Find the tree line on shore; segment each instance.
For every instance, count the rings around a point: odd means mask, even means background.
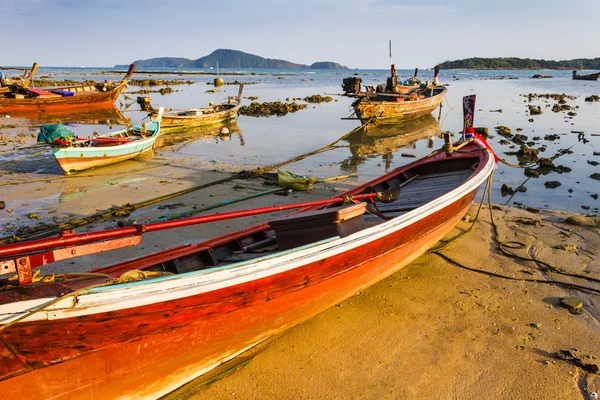
[[[546,69],[565,70],[585,69],[589,69],[600,70],[600,57],[592,59],[581,59],[563,60],[559,61],[510,57],[508,58],[475,58],[464,59],[444,62],[440,64],[440,69],[496,69],[500,70],[521,69]]]

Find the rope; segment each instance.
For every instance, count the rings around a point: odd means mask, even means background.
[[[455,108],[451,106],[448,100],[447,96],[444,96],[444,100],[445,99],[448,106],[449,108],[450,106],[450,111],[454,109]]]
[[[96,221],[109,218],[117,211],[126,211],[130,212],[140,208],[160,202],[165,201],[178,196],[215,185],[228,182],[244,176],[244,173],[239,173],[225,178],[204,184],[156,198],[133,204],[129,204],[111,209],[83,218],[73,219],[67,222],[59,224],[52,228],[36,230],[29,234],[22,237],[17,237],[13,236],[0,238],[0,244],[7,244],[25,240],[45,237],[53,234],[57,234],[65,230],[69,230],[78,227],[83,226]]]
[[[91,289],[136,281],[144,280],[148,278],[161,277],[159,276],[173,275],[169,272],[130,270],[121,275],[120,277],[112,279],[106,282],[85,287],[56,298],[32,310],[0,327],[0,332],[17,323],[61,301],[70,297],[75,297],[82,293]],[[105,275],[103,274],[94,274],[97,275]]]
[[[600,294],[600,290],[566,282],[553,280],[519,278],[500,274],[470,267],[457,261],[442,253],[441,251],[452,243],[470,232],[479,218],[480,212],[487,195],[487,200],[491,224],[494,230],[494,234],[493,238],[500,253],[508,257],[524,261],[531,261],[535,263],[543,265],[548,271],[563,275],[586,280],[592,282],[600,283],[600,279],[595,278],[582,275],[564,272],[548,263],[540,260],[534,257],[526,257],[520,256],[509,251],[506,249],[518,249],[525,248],[526,244],[516,241],[503,241],[498,238],[498,229],[493,216],[493,211],[491,201],[491,185],[493,173],[490,175],[487,180],[485,189],[475,217],[472,224],[466,231],[450,240],[446,241],[443,245],[430,250],[425,254],[435,254],[457,266],[470,271],[504,279],[518,281],[558,285],[577,290],[589,292],[595,294]]]
[[[71,180],[81,178],[85,178],[106,176],[110,176],[112,177],[118,175],[131,174],[137,172],[144,171],[144,172],[149,170],[163,166],[170,165],[174,165],[167,163],[153,165],[142,169],[134,169],[121,172],[114,172],[103,174],[89,174],[85,175],[81,174],[58,177],[51,177],[44,179],[33,180],[25,181],[14,181],[4,182],[0,183],[0,186],[15,185],[20,185],[32,183],[45,182],[53,182],[65,180]]]
[[[45,149],[38,152],[19,158],[20,159],[10,161],[0,164],[0,168],[16,163],[35,156],[43,153],[47,151],[47,149]]]
[[[43,146],[47,146],[47,144],[38,144],[34,145],[28,146],[14,148],[12,149],[0,150],[0,153],[4,153],[15,152],[19,151],[26,150],[43,147]]]
[[[63,231],[76,228],[104,219],[110,218],[115,211],[132,211],[150,205],[167,200],[198,190],[219,184],[225,183],[238,178],[242,178],[246,173],[240,172],[229,177],[198,186],[188,189],[134,204],[129,204],[107,210],[84,218],[74,219],[51,228],[35,230],[26,235],[20,237],[12,236],[0,238],[0,245],[18,242],[20,241],[46,237],[54,234],[58,234]],[[312,155],[318,154],[335,148],[335,144],[345,139],[357,131],[363,128],[371,122],[375,117],[375,115],[361,125],[335,141],[314,151],[299,156],[284,162],[255,169],[249,172],[258,174],[270,171],[291,163],[299,161]],[[0,186],[7,185],[15,185],[28,183],[33,181],[27,182],[10,182],[0,183]],[[64,177],[71,179],[73,177]],[[131,171],[126,172],[131,174]]]
[[[316,150],[295,157],[289,160],[280,163],[254,169],[252,172],[257,173],[262,173],[270,171],[295,162],[300,161],[310,156],[318,154],[333,149],[335,145],[366,126],[374,120],[376,116],[374,114],[370,119],[365,122],[345,135],[341,137],[335,141]]]

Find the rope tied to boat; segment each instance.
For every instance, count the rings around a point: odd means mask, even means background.
[[[440,251],[447,247],[458,239],[468,234],[479,220],[479,215],[487,196],[488,209],[490,214],[490,221],[494,232],[493,239],[497,246],[498,251],[505,256],[523,261],[530,261],[544,266],[547,271],[553,272],[562,275],[583,279],[592,282],[600,283],[600,279],[594,278],[579,274],[574,274],[563,271],[549,263],[540,260],[534,257],[524,257],[516,254],[506,249],[521,249],[527,247],[525,243],[517,241],[500,240],[497,226],[494,219],[491,199],[492,173],[488,177],[482,198],[475,216],[472,223],[469,228],[459,235],[449,240],[441,240],[444,244],[428,251],[426,254],[434,254],[439,256],[449,262],[466,270],[504,279],[518,281],[558,285],[573,289],[600,295],[600,290],[581,285],[555,280],[520,278],[483,270],[471,267],[456,261]]]
[[[43,304],[40,306],[1,326],[0,327],[0,332],[15,324],[28,318],[67,298],[74,297],[75,299],[73,305],[77,304],[77,296],[92,289],[97,288],[127,283],[165,276],[173,275],[173,273],[165,271],[153,271],[129,270],[117,278],[110,279],[106,282],[88,286],[63,295]],[[108,275],[99,273],[77,273],[64,275],[77,275],[93,277],[109,277]],[[54,279],[54,277],[62,275],[63,274],[50,274],[48,279]]]

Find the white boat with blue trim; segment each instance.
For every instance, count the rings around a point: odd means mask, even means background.
[[[79,138],[63,147],[56,147],[52,153],[60,166],[67,175],[74,172],[107,165],[126,160],[136,157],[152,149],[156,140],[160,133],[160,122],[164,109],[160,108],[158,116],[149,123],[145,122],[110,133],[86,138]]]

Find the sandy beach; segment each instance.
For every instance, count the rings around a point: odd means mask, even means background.
[[[600,390],[599,376],[555,355],[569,348],[586,363],[600,365],[600,313],[598,295],[554,283],[527,282],[523,280],[559,281],[598,289],[598,284],[580,277],[600,278],[600,234],[597,228],[569,224],[564,220],[575,212],[540,210],[543,201],[530,194],[526,202],[533,210],[501,205],[493,207],[494,222],[499,226],[499,240],[522,242],[525,247],[509,251],[549,263],[561,271],[582,276],[572,277],[552,272],[539,263],[512,259],[498,252],[486,205],[472,231],[440,251],[442,255],[481,272],[467,270],[434,253],[426,254],[396,274],[328,310],[268,340],[216,370],[169,395],[167,399],[285,399],[408,398],[463,399],[495,398],[514,399],[592,399]],[[299,145],[296,153],[276,153],[277,143],[266,142],[264,155],[253,157],[253,143],[216,154],[210,152],[222,138],[217,136],[185,137],[169,141],[150,156],[64,177],[52,158],[33,145],[39,123],[12,117],[0,132],[4,139],[0,199],[7,204],[0,214],[5,239],[14,234],[29,237],[39,231],[102,214],[95,223],[82,223],[77,232],[87,232],[154,220],[275,188],[273,173],[250,177],[234,174],[276,161],[282,161],[328,142],[321,138]],[[332,162],[319,155],[316,161],[295,163],[290,170],[328,177],[353,172],[368,164],[372,169],[339,182],[319,183],[309,192],[295,192],[287,196],[271,194],[218,208],[198,215],[327,198],[366,180],[378,170],[409,162],[398,157],[388,166],[377,156],[407,151],[421,153],[432,151],[422,142],[359,142],[359,148],[350,141],[351,155],[344,154],[342,162]],[[274,218],[271,214],[144,235],[141,246],[65,261],[43,268],[43,274],[84,271],[187,242],[197,242]],[[580,298],[583,305],[582,312],[572,312],[559,302],[570,295]],[[475,205],[449,237],[454,238],[470,226],[477,210]],[[272,119],[273,129],[289,130],[301,115],[293,115],[290,120]],[[439,125],[425,136],[439,145]],[[251,133],[258,131],[255,120],[247,120]],[[229,142],[245,140],[241,133],[232,135]],[[190,192],[176,197],[168,196],[186,189]],[[493,202],[500,202],[499,192],[493,192]],[[131,205],[146,203],[152,204],[131,209]],[[596,194],[596,190],[586,186],[583,190]],[[490,274],[513,277],[511,281]],[[336,125],[329,131],[343,130]],[[496,183],[504,177],[498,173]]]
[[[599,376],[555,357],[556,352],[575,348],[589,362],[597,365],[600,352],[598,298],[562,286],[518,281],[522,279],[552,280],[590,285],[583,280],[543,271],[534,262],[518,262],[499,254],[493,239],[488,210],[484,208],[479,221],[471,232],[442,250],[443,254],[469,267],[518,279],[508,280],[466,270],[450,263],[435,254],[424,255],[400,272],[309,320],[275,337],[220,369],[167,397],[171,399],[344,399],[351,398],[380,399],[418,398],[457,399],[501,398],[506,399],[591,399],[600,389]],[[515,252],[522,256],[534,256],[564,271],[591,277],[599,277],[600,265],[596,256],[600,240],[598,230],[565,224],[564,219],[570,214],[559,212],[529,213],[518,209],[501,207],[493,210],[502,240],[517,240],[526,244],[526,248]],[[560,299],[576,295],[583,300],[583,313],[576,314],[561,306]],[[449,237],[464,231],[471,223],[463,221]],[[575,251],[561,250],[564,245],[577,246]],[[524,225],[522,221],[537,221],[536,225]],[[472,219],[476,211],[474,206],[469,215]]]

